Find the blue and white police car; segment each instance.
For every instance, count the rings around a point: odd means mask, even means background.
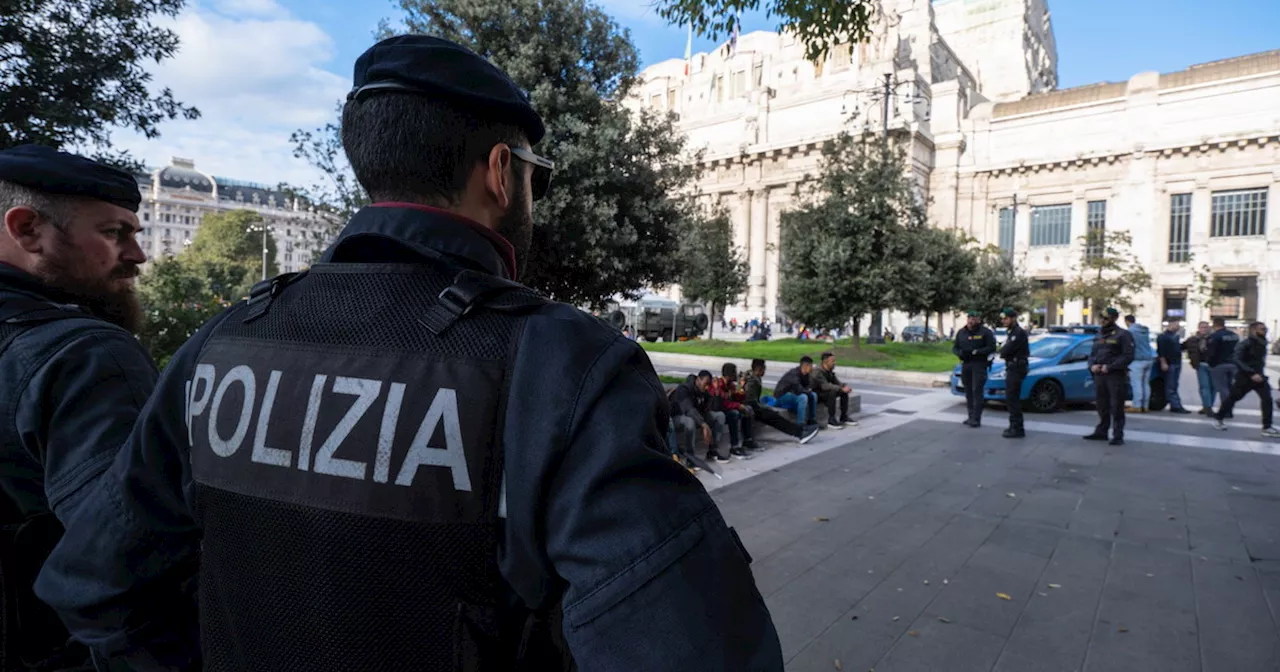
[[[1050,327],[1044,335],[1031,339],[1028,373],[1022,385],[1020,397],[1025,408],[1038,412],[1054,412],[1069,404],[1094,403],[1095,393],[1092,376],[1088,369],[1088,361],[1093,341],[1100,328],[1095,325],[1065,327]],[[986,401],[1005,402],[1005,363],[997,357],[990,369],[983,396]],[[1149,409],[1160,410],[1167,404],[1163,381],[1158,366],[1152,366],[1150,386],[1151,392]],[[964,396],[965,391],[961,383],[961,365],[956,365],[951,377],[951,390],[954,395]]]

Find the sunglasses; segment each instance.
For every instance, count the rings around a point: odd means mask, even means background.
[[[510,147],[513,156],[518,159],[533,166],[533,172],[531,177],[532,197],[534,201],[540,200],[545,197],[549,189],[554,168],[553,162],[530,151],[519,147]]]

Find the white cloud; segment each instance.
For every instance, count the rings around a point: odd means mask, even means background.
[[[197,107],[203,116],[195,121],[168,121],[160,124],[161,137],[152,141],[132,133],[116,133],[113,141],[155,167],[166,165],[172,155],[193,159],[198,169],[221,176],[273,184],[283,181],[301,185],[313,184],[318,175],[302,161],[292,157],[288,137],[293,130],[318,127],[335,119],[335,106],[350,87],[350,79],[322,68],[335,51],[333,41],[318,24],[293,17],[274,0],[214,0],[212,7],[191,2],[175,19],[165,22],[182,40],[178,55],[151,68],[157,88],[168,86],[180,102]]]

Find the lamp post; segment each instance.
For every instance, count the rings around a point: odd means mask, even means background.
[[[893,72],[888,72],[884,74],[882,86],[863,89],[853,89],[845,91],[846,96],[851,93],[857,95],[868,94],[873,102],[882,102],[882,129],[881,136],[884,153],[888,152],[889,138],[890,103],[895,96],[900,95],[895,90],[900,86],[909,82],[893,82]],[[883,311],[876,310],[872,315],[867,341],[870,344],[880,344],[884,342],[883,333]],[[922,101],[922,97],[915,94],[907,94],[906,101],[913,103]],[[860,116],[861,110],[855,106],[853,116]],[[841,114],[847,114],[846,108],[842,100]]]
[[[267,244],[267,235],[269,227],[266,222],[260,220],[259,223],[250,225],[246,228],[246,232],[255,233],[260,231],[262,234],[261,252],[262,256],[262,266],[261,279],[266,281],[267,277],[268,249]]]

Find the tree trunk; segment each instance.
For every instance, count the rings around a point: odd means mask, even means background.
[[[860,334],[860,330],[861,318],[854,318],[853,323],[852,344],[855,349],[860,350],[861,343]]]
[[[943,313],[939,312],[937,316],[937,334],[940,341],[941,339],[941,335],[943,331]]]
[[[714,334],[715,312],[715,304],[711,302],[710,307],[711,309],[708,322],[708,330],[709,328],[708,340],[714,340]]]
[[[931,311],[927,310],[924,313],[923,325],[922,342],[928,342],[928,335],[927,333],[930,326],[929,322],[929,318],[931,314]]]

